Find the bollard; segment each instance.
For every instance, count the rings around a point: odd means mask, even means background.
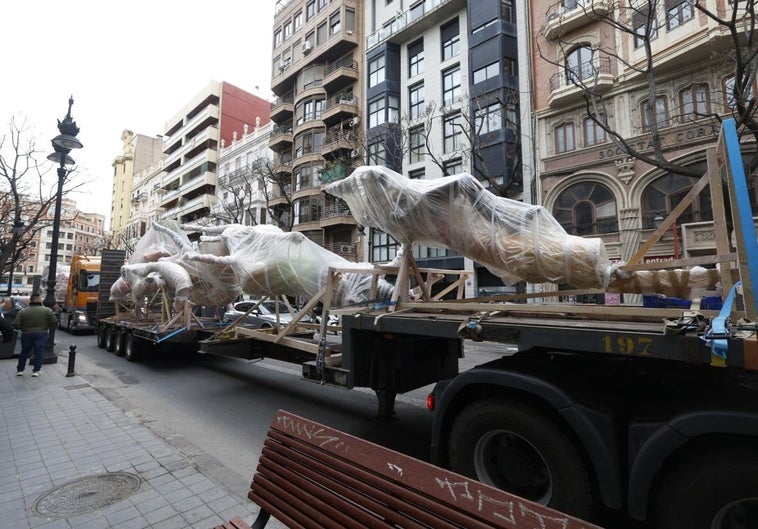
[[[75,376],[75,368],[76,352],[76,348],[75,344],[70,346],[68,361],[68,371],[65,377],[71,377]]]

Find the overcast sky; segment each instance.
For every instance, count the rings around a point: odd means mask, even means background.
[[[109,220],[113,160],[122,150],[121,134],[124,129],[151,136],[164,133],[164,124],[211,80],[225,81],[270,100],[271,39],[275,0],[219,0],[209,3],[190,0],[134,0],[124,3],[99,0],[33,0],[17,1],[9,0],[0,7],[2,70],[0,86],[0,136],[7,135],[10,118],[14,116],[26,118],[38,137],[37,146],[47,154],[53,150],[49,140],[58,134],[57,122],[66,116],[69,95],[75,96],[72,115],[81,130],[78,136],[85,148],[71,152],[83,177],[94,180],[86,195],[73,196],[82,211],[105,214]]]

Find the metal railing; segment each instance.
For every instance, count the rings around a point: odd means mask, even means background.
[[[611,62],[609,57],[601,57],[595,60],[587,61],[578,66],[578,68],[566,66],[562,67],[560,72],[553,75],[550,79],[550,92],[555,91],[563,87],[577,85],[577,87],[583,85],[592,86],[592,80],[597,78],[598,75],[604,74],[608,75],[611,74]]]

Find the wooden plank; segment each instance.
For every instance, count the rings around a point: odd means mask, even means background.
[[[709,176],[706,172],[674,208],[657,229],[652,233],[648,239],[628,261],[627,264],[636,264],[640,262],[643,256],[647,254],[648,250],[654,246],[659,240],[669,229],[676,220],[693,201],[705,187],[709,182]]]
[[[728,254],[735,255],[734,262],[738,259],[738,255],[730,253],[731,247],[729,235],[729,226],[732,222],[731,212],[727,210],[724,199],[723,183],[727,176],[727,171],[723,148],[723,142],[720,134],[717,146],[710,148],[706,151],[708,172],[711,179],[710,188],[713,219],[723,219],[723,222],[714,222],[714,230],[717,252],[719,256]],[[730,267],[726,267],[721,273],[722,292],[728,293],[734,283]]]
[[[718,249],[718,254],[714,255],[700,256],[653,263],[642,263],[631,265],[625,265],[619,266],[619,269],[628,271],[647,270],[669,269],[682,268],[692,266],[697,266],[728,262],[732,262],[737,260],[737,252],[731,253],[727,251],[723,252]]]

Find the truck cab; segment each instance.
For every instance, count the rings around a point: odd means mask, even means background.
[[[98,292],[100,280],[100,270],[101,262],[100,257],[80,256],[74,256],[70,264],[70,272],[63,302],[59,318],[60,327],[72,333],[86,331],[95,330]]]

